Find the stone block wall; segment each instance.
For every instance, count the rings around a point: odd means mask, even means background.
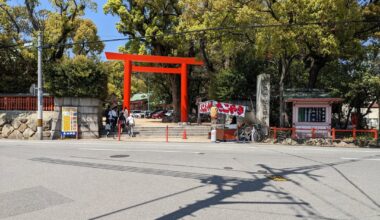
[[[69,107],[78,107],[78,116],[79,134],[79,138],[99,138],[99,134],[101,123],[102,109],[101,105],[101,101],[95,98],[82,98],[66,97],[61,98],[55,98],[55,104],[54,113],[59,117],[54,118],[52,122],[52,138],[56,139],[60,138],[61,132],[62,107],[62,106]]]
[[[62,98],[55,98],[55,104],[54,111],[43,111],[43,139],[59,139],[61,136],[61,128],[62,106],[67,106],[78,107],[79,138],[99,138],[99,134],[102,116],[102,109],[100,100],[93,98],[76,98],[66,97]],[[36,125],[37,117],[37,113],[34,111],[0,111],[0,138],[17,139],[36,139],[37,123]]]
[[[18,111],[0,111],[0,138],[17,139],[35,139],[36,135],[35,134],[37,130],[37,123],[36,125],[37,116],[36,112]],[[49,139],[51,136],[51,129],[52,123],[54,116],[54,112],[43,112],[43,135],[44,139]]]

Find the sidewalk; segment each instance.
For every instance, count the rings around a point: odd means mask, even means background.
[[[168,142],[185,143],[211,143],[211,140],[204,136],[188,136],[187,139],[183,139],[178,137],[170,137],[168,138]],[[128,137],[124,136],[120,138],[120,141],[129,142],[166,142],[166,137],[138,137],[140,136],[134,137]],[[104,141],[118,141],[118,137],[113,138],[112,136],[107,138],[105,137],[99,138],[99,140]]]

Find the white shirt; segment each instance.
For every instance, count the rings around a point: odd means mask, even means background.
[[[130,125],[134,125],[134,119],[132,115],[130,115],[127,119],[127,120],[129,124]]]

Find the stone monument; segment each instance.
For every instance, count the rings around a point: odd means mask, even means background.
[[[268,74],[259,74],[257,78],[256,99],[256,116],[263,126],[265,126],[268,133],[269,126],[270,108],[270,75]]]

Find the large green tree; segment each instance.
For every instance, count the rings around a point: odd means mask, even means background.
[[[379,101],[380,97],[380,53],[378,45],[371,45],[364,47],[365,53],[359,56],[353,57],[351,59],[332,62],[326,66],[326,71],[330,74],[322,74],[321,82],[324,86],[332,91],[336,96],[344,98],[348,108],[345,115],[340,116],[341,122],[345,118],[345,123],[339,126],[347,127],[351,112],[356,112],[358,116],[358,124],[361,128],[365,126],[364,117],[365,116],[370,113],[374,104]]]
[[[62,58],[53,65],[48,66],[45,71],[54,74],[47,74],[46,76],[45,85],[48,91],[53,95],[60,97],[64,96],[81,97],[93,97],[103,99],[107,98],[107,73],[103,65],[98,61],[83,55],[78,55],[71,59],[67,57]]]
[[[27,47],[23,47],[23,44],[26,40],[24,36],[29,34],[31,30],[30,24],[28,21],[28,16],[24,6],[9,6],[6,1],[2,0],[0,2],[0,79],[0,93],[10,93],[28,91],[29,87],[36,77],[36,73],[35,58],[34,53],[37,51],[33,48]]]
[[[377,13],[379,1],[335,0],[337,1],[323,0],[278,1],[274,0],[255,1],[221,0],[210,1],[204,0],[182,0],[181,2],[186,9],[182,16],[181,25],[184,29],[210,29],[207,33],[201,35],[205,40],[207,57],[212,61],[210,68],[222,73],[215,76],[225,78],[226,73],[236,76],[236,71],[231,71],[231,67],[226,67],[225,63],[230,64],[230,58],[237,60],[234,54],[239,52],[239,48],[253,47],[254,59],[265,61],[278,70],[271,73],[278,86],[271,87],[278,89],[279,99],[279,115],[283,116],[284,110],[283,92],[288,85],[297,85],[302,87],[313,88],[317,86],[322,87],[323,85],[318,83],[320,72],[327,63],[340,59],[346,59],[355,54],[362,52],[362,40],[366,40],[370,37],[376,36],[379,24],[371,21],[379,17]],[[279,125],[283,126],[283,117],[279,118]],[[297,62],[297,70],[291,67]],[[304,67],[299,66],[300,62],[304,62]],[[231,87],[235,86],[233,81],[231,81]],[[291,74],[302,74],[296,77]],[[305,81],[305,73],[307,73],[307,80]],[[304,86],[298,82],[305,82]]]
[[[119,16],[121,20],[117,23],[116,27],[119,32],[131,38],[122,51],[129,53],[149,54],[167,56],[186,56],[191,55],[191,44],[185,43],[181,37],[172,35],[176,30],[182,10],[177,0],[159,0],[155,1],[137,0],[108,0],[104,7],[105,13]],[[166,76],[152,77],[151,80],[157,82],[157,89],[161,84],[170,89],[175,112],[179,114],[179,76],[175,75]]]
[[[46,45],[45,51],[48,61],[55,61],[63,57],[65,53],[68,49],[73,49],[74,54],[82,54],[86,55],[90,53],[94,54],[98,54],[105,48],[102,42],[87,44],[86,42],[98,41],[97,29],[94,23],[90,20],[81,18],[85,14],[85,9],[96,10],[96,3],[91,0],[50,0],[53,11],[44,12],[45,16],[41,18],[41,11],[37,11],[37,6],[39,5],[39,1],[33,0],[25,0],[26,8],[29,16],[29,20],[32,25],[34,32],[43,31],[44,35],[44,42]],[[76,43],[72,45],[68,43]]]
[[[43,63],[47,70],[44,74],[46,77],[45,82],[49,85],[49,80],[54,80],[56,67],[69,61],[62,62],[61,59],[67,59],[66,54],[71,51],[75,55],[86,55],[93,58],[89,59],[101,68],[101,64],[94,58],[101,53],[105,45],[102,42],[92,43],[100,40],[95,24],[90,20],[82,18],[86,9],[95,10],[96,4],[90,0],[55,0],[49,1],[53,10],[39,9],[40,2],[36,0],[25,0],[24,5],[16,6],[10,6],[3,0],[0,3],[0,30],[1,50],[0,48],[1,69],[0,73],[2,77],[0,92],[25,92],[29,91],[29,86],[37,81],[36,71],[37,61],[36,39],[39,31],[43,32]],[[24,47],[24,43],[33,40],[33,46]],[[54,87],[47,86],[47,91],[54,94],[58,94],[58,92],[49,90]],[[55,81],[56,84],[61,81]]]

